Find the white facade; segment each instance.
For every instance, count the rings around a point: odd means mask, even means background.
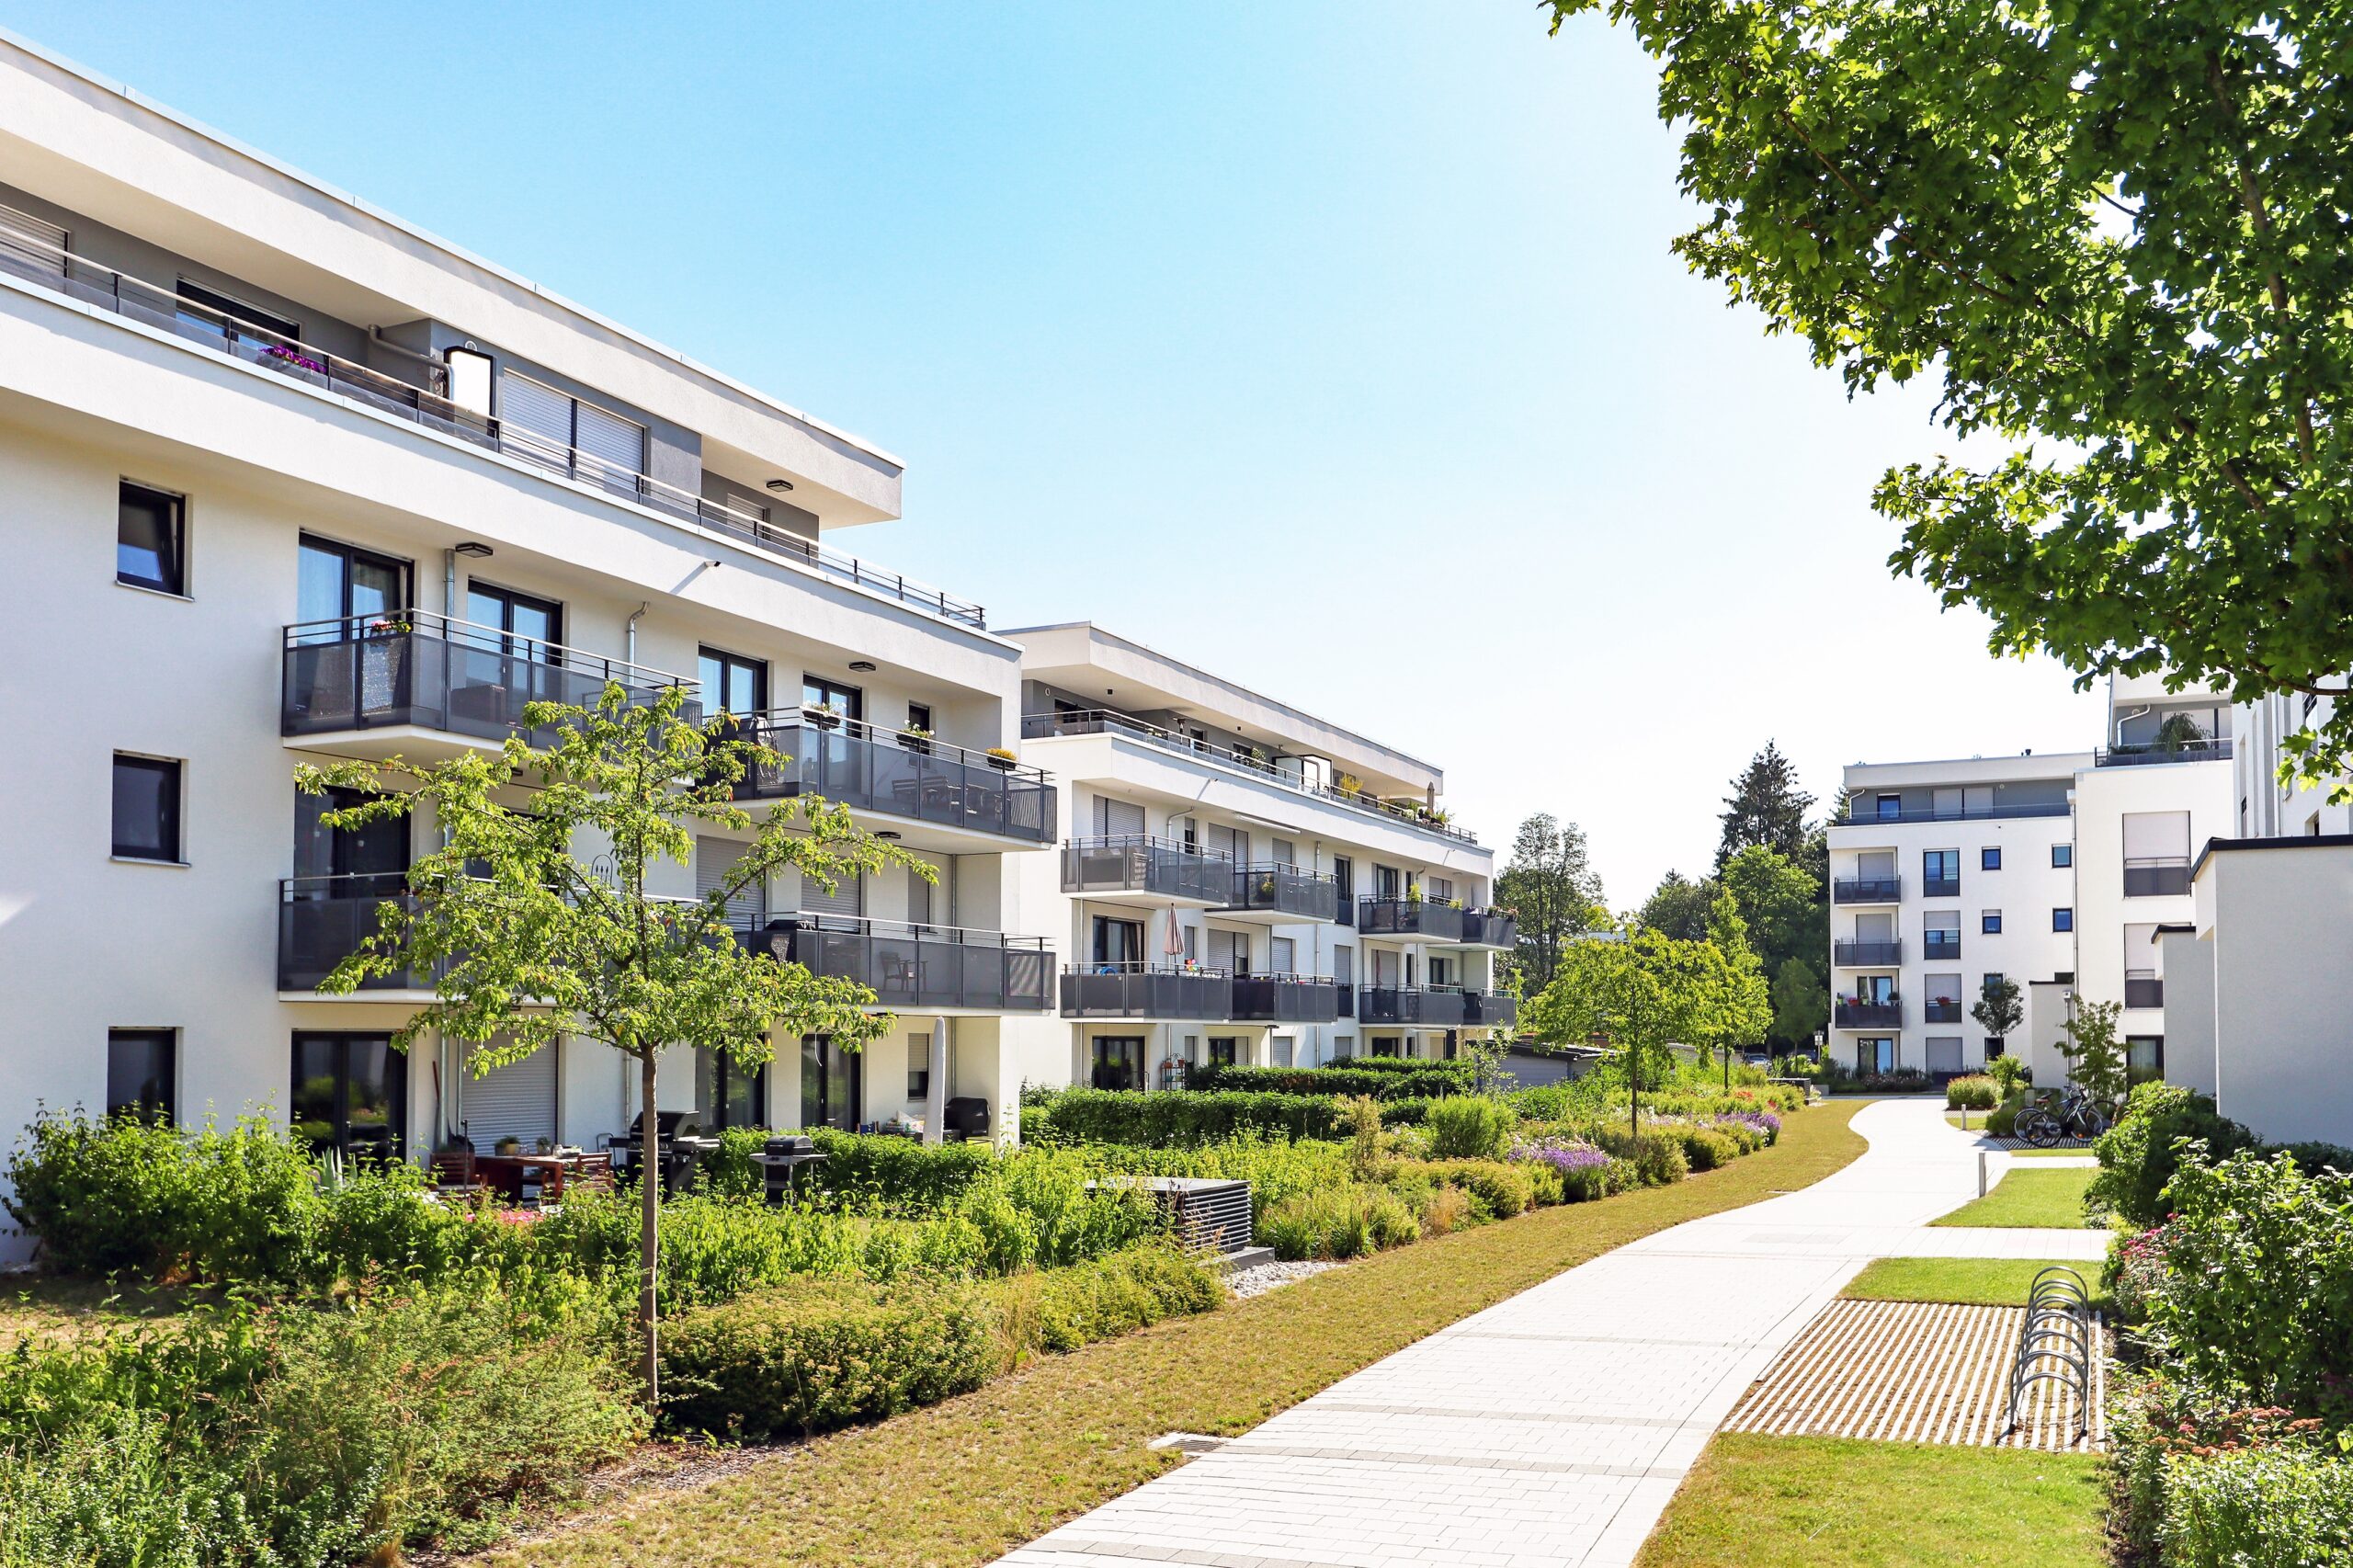
[[[1516,941],[1516,926],[1490,914],[1493,853],[1433,812],[1443,780],[1437,768],[1085,622],[1007,632],[1023,645],[1024,760],[1047,770],[1062,788],[1066,835],[1060,858],[1025,858],[1023,899],[1065,956],[1059,1019],[1021,1019],[1024,1073],[1035,1081],[1160,1085],[1180,1081],[1183,1062],[1314,1065],[1347,1055],[1449,1056],[1463,1036],[1509,1021],[1515,1003],[1494,993],[1494,958]]]

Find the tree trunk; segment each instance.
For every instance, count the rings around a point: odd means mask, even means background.
[[[659,1386],[657,1344],[658,1207],[661,1183],[656,1052],[648,1049],[641,1058],[642,1101],[640,1175],[641,1193],[641,1286],[638,1316],[642,1343],[641,1371],[648,1410],[658,1409]]]

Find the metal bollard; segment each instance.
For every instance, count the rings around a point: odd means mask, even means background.
[[[1981,1149],[1978,1154],[1979,1198],[1983,1199],[1988,1194],[1988,1153]]]

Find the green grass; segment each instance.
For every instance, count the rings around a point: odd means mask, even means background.
[[[1789,1118],[1778,1145],[1673,1186],[1536,1212],[1392,1251],[1213,1313],[1170,1323],[1039,1362],[970,1394],[869,1427],[835,1434],[689,1494],[650,1491],[602,1505],[603,1517],[539,1540],[495,1550],[479,1562],[539,1568],[608,1568],[615,1562],[661,1562],[667,1568],[819,1568],[852,1564],[983,1565],[1017,1545],[1161,1473],[1178,1460],[1145,1446],[1169,1430],[1234,1435],[1438,1329],[1608,1251],[1680,1222],[1809,1186],[1853,1161],[1866,1146],[1847,1124],[1864,1100],[1824,1105]]]
[[[1867,1266],[1841,1294],[1849,1299],[1961,1303],[1977,1305],[2023,1306],[2036,1273],[2058,1261],[2075,1270],[2088,1288],[2097,1292],[2098,1265],[2082,1261],[1905,1257],[1879,1259]]]
[[[2096,1456],[1951,1446],[1922,1446],[1850,1439],[1721,1434],[1711,1443],[1637,1559],[1638,1568],[2097,1568],[2106,1562],[2101,1522],[2104,1460]]]
[[[1936,1226],[2083,1229],[2086,1225],[2082,1197],[2097,1172],[2092,1166],[2052,1169],[2023,1169],[2007,1172],[1986,1196],[1931,1222]]]
[[[2029,1148],[2005,1151],[2013,1158],[2025,1159],[2053,1159],[2065,1158],[2083,1159],[2092,1157],[2093,1152],[2089,1147],[2040,1149]]]

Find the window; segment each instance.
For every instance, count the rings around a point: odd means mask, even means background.
[[[1450,878],[1431,875],[1427,880],[1427,896],[1435,902],[1445,903],[1454,898],[1454,885]]]
[[[2051,866],[2055,869],[2066,869],[2072,867],[2072,844],[2053,844],[2051,848]]]
[[[801,1053],[801,1127],[829,1126],[845,1131],[856,1131],[861,1121],[863,1052],[838,1050],[825,1035],[803,1036]]]
[[[14,207],[0,206],[0,264],[15,271],[58,277],[66,276],[69,264],[66,258],[70,246],[67,230]]]
[[[1999,934],[2002,930],[2002,912],[1998,910],[1985,910],[1981,913],[1981,934]]]
[[[860,688],[844,685],[813,675],[804,674],[803,706],[810,708],[827,708],[836,714],[854,721],[863,720],[863,694]]]
[[[176,1031],[166,1028],[109,1029],[108,1039],[106,1115],[130,1115],[167,1123],[173,1121]]]
[[[927,733],[933,732],[933,711],[930,704],[911,702],[907,706],[907,717],[905,728],[910,731],[922,731]]]
[[[1342,1035],[1334,1037],[1333,1049],[1335,1060],[1353,1058],[1355,1050],[1355,1037],[1347,1035]]]
[[[374,821],[358,828],[330,826],[321,819],[327,814],[362,805],[370,798],[359,790],[334,787],[321,794],[297,792],[295,806],[293,869],[297,885],[290,891],[294,898],[396,896],[406,890],[411,824],[406,814]]]
[[[1234,1037],[1211,1037],[1209,1040],[1210,1059],[1212,1065],[1232,1066],[1236,1064],[1240,1054],[1240,1040]]]
[[[1290,1068],[1295,1064],[1296,1051],[1295,1037],[1288,1036],[1274,1036],[1271,1040],[1271,1064],[1279,1068]]]
[[[1138,965],[1142,960],[1143,922],[1097,915],[1093,918],[1092,962],[1104,970]]]
[[[2074,910],[2070,907],[2054,907],[2052,912],[2052,928],[2053,932],[2069,932],[2073,930]]]
[[[750,715],[764,711],[767,706],[767,666],[765,661],[747,658],[704,646],[699,650],[699,674],[702,705],[706,714]]]
[[[1959,873],[1960,855],[1958,850],[1932,850],[1924,852],[1924,897],[1955,897],[1959,891]]]
[[[540,452],[520,448],[520,454],[554,466],[585,468],[584,478],[593,478],[619,490],[626,480],[625,494],[635,493],[634,478],[645,469],[645,429],[640,424],[508,369],[500,378],[500,417],[510,434],[527,433],[540,438]],[[591,460],[584,464],[575,463],[574,453]]]
[[[176,596],[186,594],[184,497],[125,480],[119,486],[117,582]]]
[[[2162,1078],[2164,1074],[2164,1041],[2162,1036],[2128,1036],[2125,1041],[2128,1081],[2133,1085]]]
[[[267,310],[181,277],[176,282],[176,297],[191,308],[179,311],[180,318],[217,332],[223,328],[223,317],[233,318],[238,329],[249,336],[256,327],[265,335],[285,340],[289,345],[299,342],[301,334],[299,324]]]
[[[1295,939],[1288,937],[1270,937],[1269,972],[1277,974],[1296,973]]]
[[[477,631],[472,639],[475,644],[506,656],[539,663],[548,663],[553,647],[563,642],[561,605],[512,590],[470,582],[466,597],[466,619],[472,626],[501,635],[487,637]]]
[[[1902,814],[1901,799],[1899,794],[1882,793],[1876,798],[1876,814],[1878,819],[1883,821],[1899,820]]]
[[[1888,1074],[1894,1070],[1896,1062],[1895,1040],[1891,1038],[1880,1037],[1857,1040],[1857,1072],[1861,1074]]]
[[[912,1103],[927,1100],[930,1085],[930,1038],[928,1033],[911,1033],[907,1038],[907,1097]]]
[[[1960,1037],[1929,1037],[1925,1040],[1927,1071],[1933,1075],[1949,1076],[1959,1074],[1962,1070],[1963,1041]]]
[[[1404,884],[1404,873],[1397,868],[1376,865],[1374,869],[1374,897],[1382,900],[1394,900],[1403,896]]]
[[[1098,1089],[1132,1090],[1142,1087],[1143,1040],[1140,1037],[1096,1036],[1093,1040],[1092,1085]],[[1212,1041],[1212,1060],[1217,1042]]]
[[[335,1150],[345,1155],[391,1159],[401,1153],[405,1127],[407,1056],[392,1047],[390,1034],[300,1031],[293,1034],[290,1108],[292,1127],[318,1151]]]
[[[1960,914],[1956,911],[1927,912],[1923,917],[1924,955],[1928,958],[1959,958],[1961,950]]]
[[[306,623],[362,619],[398,618],[409,608],[410,565],[405,561],[307,535],[300,540],[296,620]],[[331,639],[339,635],[340,628],[316,628]]]
[[[1984,1057],[1988,1062],[2006,1054],[2006,1040],[2002,1037],[1987,1037],[1983,1040]]]
[[[696,1053],[697,1103],[705,1131],[765,1127],[767,1123],[766,1065],[747,1070],[736,1064],[725,1051],[699,1051]]]
[[[1398,1057],[1401,1053],[1399,1040],[1393,1037],[1375,1037],[1372,1041],[1371,1048],[1372,1055],[1376,1057]]]
[[[1988,846],[1981,848],[1981,869],[1986,871],[1995,871],[2001,869],[2002,851],[2000,847]]]
[[[117,858],[172,863],[182,862],[182,764],[178,761],[116,753],[113,761],[112,801],[112,854]]]
[[[2002,984],[2005,977],[2002,971],[1986,971],[1982,975],[1981,991],[1986,994],[1991,994]]]
[[[1354,919],[1353,864],[1351,858],[1336,856],[1333,860],[1333,874],[1336,892],[1341,912],[1342,922],[1352,924]]]

